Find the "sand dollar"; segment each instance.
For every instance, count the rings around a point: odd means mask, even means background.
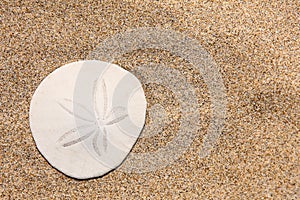
[[[142,85],[134,75],[118,66],[113,64],[94,60],[88,61],[81,61],[68,64],[57,69],[44,79],[38,87],[32,98],[30,108],[30,125],[33,137],[40,152],[52,166],[69,176],[80,179],[96,177],[103,175],[119,166],[131,150],[142,130],[145,122],[146,106],[146,101]]]

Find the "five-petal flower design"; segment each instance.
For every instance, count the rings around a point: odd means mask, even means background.
[[[79,126],[65,132],[57,141],[64,147],[68,147],[74,145],[92,137],[92,145],[95,152],[101,157],[103,151],[106,152],[108,147],[108,127],[117,123],[128,117],[128,115],[125,108],[121,106],[114,107],[108,111],[108,98],[106,82],[103,78],[102,81],[95,81],[93,89],[93,111],[87,110],[86,106],[74,101],[67,99],[62,99],[64,100],[58,103],[61,108],[75,118],[84,121],[84,125]],[[67,108],[66,104],[70,104],[78,106],[82,111],[87,113],[82,117],[79,113],[75,113],[70,109]],[[100,83],[102,88],[102,92],[100,96],[98,93]],[[78,132],[79,130],[85,134],[79,136]],[[102,139],[102,145],[100,148],[99,144]],[[86,128],[90,130],[85,133]],[[102,105],[102,109],[99,108],[99,105]],[[102,96],[102,101],[98,98]],[[67,139],[71,137],[74,139]],[[85,117],[89,115],[91,117]]]

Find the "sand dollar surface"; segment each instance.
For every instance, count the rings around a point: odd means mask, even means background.
[[[30,107],[30,125],[34,139],[38,148],[41,153],[52,166],[67,175],[75,178],[82,179],[96,177],[103,175],[119,166],[131,150],[142,130],[145,122],[146,106],[146,99],[140,82],[133,74],[114,64],[93,60],[70,63],[57,69],[45,78],[38,87],[33,96]]]

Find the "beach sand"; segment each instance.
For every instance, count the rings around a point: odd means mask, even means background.
[[[75,1],[71,3],[66,1],[14,1],[5,0],[0,2],[0,34],[1,54],[0,58],[1,116],[0,159],[1,157],[0,195],[2,199],[154,199],[299,199],[299,131],[300,123],[299,68],[300,64],[299,35],[299,1],[295,0],[282,2],[257,0],[250,3],[245,1],[205,1],[197,3],[193,1]],[[200,125],[193,142],[184,154],[177,160],[166,167],[146,173],[127,173],[117,170],[99,178],[81,181],[70,178],[51,167],[36,148],[30,129],[28,116],[31,97],[42,80],[51,72],[64,64],[85,59],[104,39],[121,32],[140,27],[156,27],[175,30],[199,41],[199,43],[214,59],[222,76],[227,95],[226,120],[222,133],[209,156],[200,159],[199,151],[210,122],[210,97],[202,76],[184,60],[165,51],[149,49],[139,50],[127,54],[113,61],[129,71],[142,64],[161,63],[179,71],[195,89],[200,115]],[[166,112],[169,125],[152,138],[140,138],[131,152],[154,152],[163,147],[175,137],[180,125],[180,106],[173,93],[167,87],[147,83],[144,87],[149,107],[160,102]]]

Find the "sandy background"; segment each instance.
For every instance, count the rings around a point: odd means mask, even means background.
[[[295,199],[299,198],[299,129],[300,125],[299,66],[300,55],[299,44],[299,1],[254,1],[250,3],[243,1],[205,1],[196,3],[188,1],[91,1],[87,0],[70,2],[64,1],[5,1],[0,1],[0,78],[1,94],[0,177],[0,199],[108,199],[112,198],[119,199],[254,199]],[[141,63],[156,62],[165,64],[181,71],[197,89],[196,94],[200,105],[201,128],[197,133],[196,139],[188,150],[176,163],[154,172],[141,174],[131,174],[115,171],[101,178],[84,181],[79,181],[67,177],[50,166],[37,150],[30,131],[28,118],[29,104],[33,93],[43,78],[57,68],[64,64],[83,59],[104,39],[116,33],[132,28],[151,26],[172,29],[196,38],[215,60],[223,77],[228,99],[226,123],[222,134],[210,156],[200,160],[198,151],[209,122],[209,97],[201,76],[189,68],[189,64],[165,52],[150,50],[137,51],[123,56],[116,63],[129,70]],[[138,152],[154,151],[163,146],[174,137],[179,124],[178,102],[172,99],[172,94],[166,88],[151,85],[144,85],[149,106],[160,101],[167,111],[171,123],[159,135],[152,138],[139,140],[133,151]]]

